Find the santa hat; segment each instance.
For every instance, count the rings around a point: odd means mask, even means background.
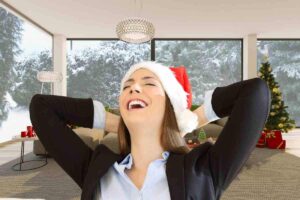
[[[155,62],[149,61],[145,62],[141,62],[130,67],[130,68],[126,73],[121,82],[120,94],[124,86],[124,83],[128,80],[132,73],[141,68],[147,69],[154,73],[160,80],[165,91],[169,98],[174,109],[175,114],[180,133],[183,134],[191,132],[197,128],[198,122],[198,116],[189,109],[192,103],[192,96],[190,83],[184,66],[176,67],[167,67]]]

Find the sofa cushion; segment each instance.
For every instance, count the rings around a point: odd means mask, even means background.
[[[113,133],[111,132],[106,135],[105,136],[100,142],[100,144],[103,144],[112,150],[113,152],[118,153],[120,152],[119,147],[118,141],[118,137],[117,133]]]
[[[223,127],[217,124],[213,123],[210,123],[202,127],[206,134],[207,139],[208,138],[210,137],[217,138],[220,134],[223,128]]]
[[[227,117],[223,117],[223,118],[217,120],[216,123],[217,124],[223,127],[224,127],[228,120],[228,115]]]
[[[102,129],[92,129],[79,127],[72,130],[83,140],[83,142],[86,144],[92,149],[95,149],[96,147],[100,142],[103,138],[104,134],[104,130]],[[35,140],[33,146],[33,153],[36,155],[43,155],[45,154],[45,150],[43,145],[41,144],[40,140]]]

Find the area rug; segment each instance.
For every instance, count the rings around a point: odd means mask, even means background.
[[[80,188],[75,183],[62,169],[52,158],[48,158],[48,164],[38,169],[27,171],[14,171],[10,168],[16,163],[19,162],[19,158],[0,166],[0,198],[8,197],[11,198],[27,198],[36,199],[57,200],[61,199],[68,200],[79,200],[81,192]],[[36,159],[42,159],[34,155],[32,152],[25,155],[25,160]],[[24,167],[28,168],[36,166],[38,164],[35,162],[27,163]]]
[[[282,150],[262,149],[256,148],[252,153],[239,174],[226,191],[223,193],[222,200],[300,200],[300,158],[290,154],[286,153]]]
[[[239,174],[226,191],[223,193],[222,200],[300,200],[300,158],[280,150],[262,149],[256,148],[249,158]],[[0,166],[0,198],[8,197],[9,198],[35,198],[51,200],[63,199],[66,200],[79,200],[81,192],[79,187],[73,181],[57,164],[53,159],[48,159],[48,165],[38,169],[30,171],[18,172],[11,170],[11,166],[19,161],[16,159],[12,161]],[[37,157],[31,153],[25,155],[25,160]]]

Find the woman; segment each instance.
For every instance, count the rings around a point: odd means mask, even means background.
[[[49,95],[35,95],[32,99],[30,106],[30,115],[32,123],[40,140],[49,153],[82,189],[81,199],[156,199],[171,200],[197,199],[201,200],[220,199],[223,192],[236,176],[254,148],[266,121],[270,110],[270,92],[265,81],[259,78],[255,78],[238,82],[206,92],[204,104],[193,112],[189,111],[191,99],[189,87],[181,83],[187,80],[185,70],[172,69],[153,62],[144,62],[132,66],[122,79],[119,99],[120,119],[110,113],[106,113],[102,104],[91,99],[83,99]],[[118,132],[120,153],[116,154],[104,145],[98,145],[95,150],[90,149],[66,124],[90,128],[104,128],[109,131]],[[190,151],[186,146],[182,137],[185,134],[214,120],[229,115],[228,121],[214,145],[207,142]],[[179,73],[186,78],[181,79]]]

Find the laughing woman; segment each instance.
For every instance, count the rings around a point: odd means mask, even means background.
[[[265,81],[259,78],[255,78],[238,82],[222,87],[217,87],[213,90],[205,92],[204,104],[191,113],[189,109],[191,105],[191,96],[188,78],[184,68],[170,68],[154,62],[143,62],[132,66],[122,79],[119,98],[120,117],[106,112],[101,102],[92,100],[51,95],[34,95],[30,104],[30,113],[31,121],[40,140],[49,153],[82,190],[81,199],[86,200],[134,200],[138,199],[177,200],[214,200],[219,199],[224,191],[236,176],[253,150],[266,121],[270,110],[270,92]],[[102,128],[108,131],[117,133],[120,152],[117,154],[101,143],[93,151],[80,139],[67,124],[90,128]],[[228,116],[228,121],[219,136],[215,144],[207,142],[191,150],[186,145],[183,138],[185,134],[205,125],[210,122]]]

